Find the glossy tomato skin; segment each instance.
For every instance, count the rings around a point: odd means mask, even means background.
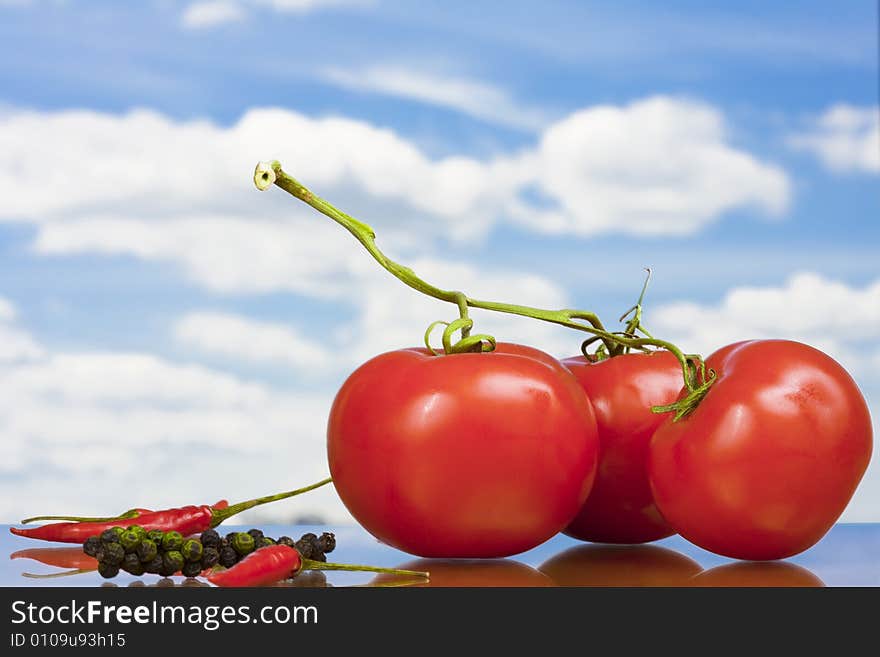
[[[675,532],[662,517],[654,503],[647,472],[648,449],[652,435],[665,416],[651,412],[652,406],[675,402],[683,385],[683,374],[679,362],[673,354],[665,350],[651,353],[632,353],[592,362],[582,356],[566,359],[562,362],[575,376],[592,402],[596,418],[600,444],[600,461],[594,486],[584,506],[564,531],[570,536],[583,540],[607,543],[644,543],[671,535]]]
[[[677,423],[667,418],[653,435],[649,457],[649,474],[654,497],[665,518],[685,538],[706,549],[730,557],[752,560],[769,560],[789,557],[811,547],[827,532],[845,508],[868,465],[872,447],[872,429],[867,404],[849,374],[829,356],[804,344],[783,340],[748,341],[723,348],[707,359],[707,366],[715,370],[718,378],[696,409]]]
[[[599,454],[595,420],[590,402],[572,375],[551,356],[529,347],[499,343],[494,352],[433,356],[423,349],[405,349],[379,355],[358,368],[344,383],[332,406],[328,427],[328,453],[330,468],[338,494],[355,519],[378,539],[401,550],[424,557],[504,557],[530,549],[558,533],[578,511],[592,486]]]

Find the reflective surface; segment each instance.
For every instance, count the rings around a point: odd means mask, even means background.
[[[504,560],[421,560],[381,544],[359,527],[261,526],[268,536],[300,535],[306,532],[335,531],[338,547],[328,558],[332,561],[433,571],[430,586],[513,586],[517,587],[582,586],[880,586],[880,524],[836,525],[819,544],[792,559],[778,562],[739,562],[719,557],[694,546],[676,536],[643,546],[611,546],[583,543],[560,534],[532,551]],[[205,581],[147,575],[137,578],[124,573],[111,580],[103,580],[93,569],[93,562],[73,546],[39,543],[11,535],[7,526],[0,526],[0,586],[201,586]],[[367,573],[307,572],[283,586],[422,586],[422,582]]]

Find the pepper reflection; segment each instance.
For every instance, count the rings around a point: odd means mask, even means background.
[[[810,571],[801,566],[783,561],[772,562],[738,562],[719,566],[703,572],[693,579],[691,586],[708,587],[824,587],[822,580]]]
[[[83,553],[82,547],[41,548],[32,548],[20,550],[10,554],[10,559],[30,559],[49,566],[73,570],[97,570],[97,560]]]
[[[428,582],[409,583],[414,586],[439,587],[551,587],[555,585],[549,577],[529,566],[520,562],[504,559],[454,559],[450,560],[436,559],[419,559],[402,564],[397,568],[420,571],[427,571],[431,574]],[[393,583],[396,577],[382,574],[376,577],[369,583],[373,586],[386,586]]]
[[[584,545],[571,548],[551,558],[539,567],[540,571],[550,577],[558,586],[579,587],[671,587],[688,586],[691,579],[702,572],[702,567],[695,561],[684,555],[670,549],[649,545],[618,546],[604,545]]]

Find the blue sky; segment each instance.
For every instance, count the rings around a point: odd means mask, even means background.
[[[505,300],[593,309],[610,323],[637,297],[645,265],[655,272],[646,310],[647,326],[704,353],[734,339],[788,335],[826,349],[852,370],[878,416],[880,309],[876,5],[870,2],[726,3],[671,2],[411,3],[382,0],[240,0],[119,2],[0,0],[0,343],[0,427],[7,457],[0,469],[0,520],[22,515],[21,495],[31,496],[34,512],[69,504],[78,510],[104,512],[125,486],[134,503],[177,503],[181,494],[244,497],[320,478],[325,471],[322,435],[332,392],[357,363],[382,350],[419,343],[424,325],[452,314],[449,307],[421,300],[373,266],[347,235],[276,190],[260,195],[249,184],[255,161],[278,156],[301,181],[377,228],[380,244],[439,284]],[[558,355],[576,353],[579,337],[551,327],[477,316],[498,337],[531,341]],[[880,471],[868,475],[846,519],[880,521]],[[276,519],[315,509],[336,520],[347,517],[329,492],[264,513]],[[217,490],[207,490],[173,463],[194,458],[218,475]],[[241,477],[234,491],[220,484]]]

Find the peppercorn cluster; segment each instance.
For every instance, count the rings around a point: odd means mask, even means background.
[[[83,545],[84,553],[97,559],[99,575],[106,578],[113,578],[122,570],[137,577],[149,572],[167,577],[179,573],[187,577],[196,577],[206,570],[218,565],[229,568],[255,550],[269,545],[284,544],[297,549],[303,558],[318,561],[326,561],[326,554],[336,549],[335,535],[326,531],[320,537],[312,533],[305,533],[297,542],[286,535],[276,539],[265,536],[260,529],[252,529],[246,532],[231,532],[222,537],[212,528],[195,537],[186,538],[176,531],[146,530],[136,524],[126,527],[114,527],[87,539]]]

